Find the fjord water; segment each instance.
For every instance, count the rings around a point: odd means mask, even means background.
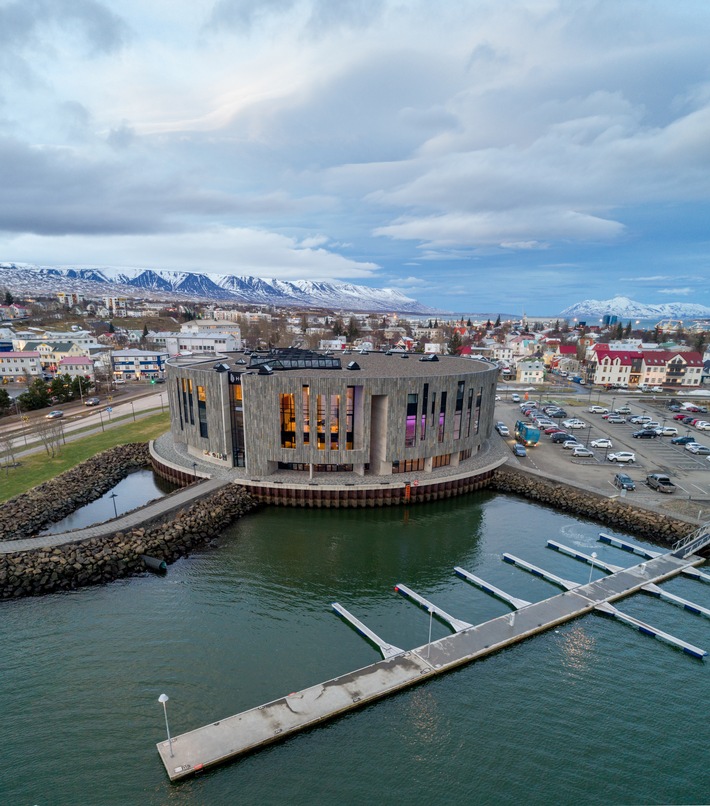
[[[709,667],[621,624],[591,614],[492,656],[175,786],[169,783],[154,745],[166,737],[159,695],[165,691],[173,736],[378,660],[379,654],[329,610],[337,600],[387,640],[406,649],[426,643],[430,617],[392,591],[402,581],[461,619],[476,623],[509,611],[505,606],[455,577],[451,569],[458,564],[517,596],[536,601],[558,593],[555,587],[500,561],[506,550],[570,579],[586,583],[590,568],[544,547],[551,538],[625,566],[639,559],[597,542],[599,527],[511,497],[482,493],[425,506],[374,510],[260,510],[230,527],[217,543],[172,565],[165,577],[146,576],[70,593],[0,604],[0,664],[3,761],[0,770],[1,804],[371,804],[375,803],[492,804],[708,803],[710,795],[707,767]],[[702,647],[710,648],[710,621],[640,594],[623,602],[621,609]],[[667,588],[710,608],[710,585],[682,578],[666,583]],[[433,620],[433,638],[449,634],[445,625]]]

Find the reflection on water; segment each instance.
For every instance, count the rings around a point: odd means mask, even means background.
[[[130,474],[100,498],[80,508],[62,520],[47,527],[41,534],[56,534],[81,528],[104,522],[143,505],[155,499],[160,498],[176,489],[175,485],[159,477],[149,469],[142,469]]]

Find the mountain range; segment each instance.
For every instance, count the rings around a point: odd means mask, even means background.
[[[243,276],[111,267],[52,267],[29,264],[0,263],[0,285],[16,295],[56,293],[60,291],[73,291],[83,293],[88,297],[121,296],[158,299],[196,300],[238,304],[255,304],[288,307],[314,307],[332,310],[429,314],[437,311],[391,288],[375,288],[347,283],[302,280],[290,281]]]
[[[640,303],[623,296],[616,296],[607,300],[597,300],[589,299],[575,304],[562,311],[560,316],[570,318],[578,318],[582,316],[588,316],[601,317],[607,315],[614,315],[621,319],[660,319],[669,318],[678,319],[710,317],[710,307],[691,303],[668,303],[652,305]]]

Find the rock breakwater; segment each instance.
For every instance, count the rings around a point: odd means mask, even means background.
[[[169,522],[148,528],[139,528],[51,548],[0,555],[0,598],[5,599],[76,589],[84,586],[104,583],[145,571],[141,555],[145,554],[163,559],[170,563],[189,553],[192,548],[213,538],[235,520],[252,509],[256,505],[244,489],[235,485],[230,485],[198,501],[176,515],[171,516]]]
[[[37,534],[48,525],[56,522],[69,515],[82,506],[96,500],[110,490],[130,473],[150,465],[150,459],[147,443],[130,443],[106,450],[71,469],[4,503],[0,509],[0,541],[23,539]]]
[[[532,501],[536,501],[557,510],[596,521],[606,526],[637,535],[665,547],[669,547],[696,528],[696,524],[679,518],[675,518],[660,512],[635,506],[620,497],[610,497],[577,487],[572,484],[538,474],[504,465],[494,471],[490,480],[490,488],[500,492],[516,494]]]

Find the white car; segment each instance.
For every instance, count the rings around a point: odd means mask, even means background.
[[[698,421],[700,422],[695,423],[695,428],[699,430],[710,430],[710,422],[706,421]]]
[[[514,392],[511,396],[511,401],[515,403],[519,403],[521,399],[520,397],[521,396]]]
[[[623,451],[618,452],[607,455],[608,460],[612,462],[619,463],[634,463],[636,460],[635,453],[631,452]]]
[[[586,423],[578,419],[570,419],[562,421],[562,424],[564,427],[572,429],[583,429],[587,427]]]
[[[510,435],[508,427],[502,422],[496,422],[495,428],[501,436],[506,437]]]
[[[578,447],[583,447],[576,439],[572,439],[566,441],[562,443],[562,448],[573,450]]]
[[[706,446],[696,442],[693,442],[686,444],[685,448],[689,451],[694,454],[706,455],[710,455],[710,449]]]
[[[607,438],[599,438],[591,441],[591,446],[597,448],[605,448],[612,449],[613,445],[611,440]]]
[[[656,428],[656,433],[660,436],[678,436],[678,429],[674,427],[670,426],[666,426],[664,427]]]
[[[572,457],[583,457],[587,458],[594,457],[594,452],[588,448],[582,445],[576,445],[572,450]]]
[[[599,405],[592,405],[586,410],[590,413],[594,413],[605,414],[609,412],[608,408],[603,407]]]

